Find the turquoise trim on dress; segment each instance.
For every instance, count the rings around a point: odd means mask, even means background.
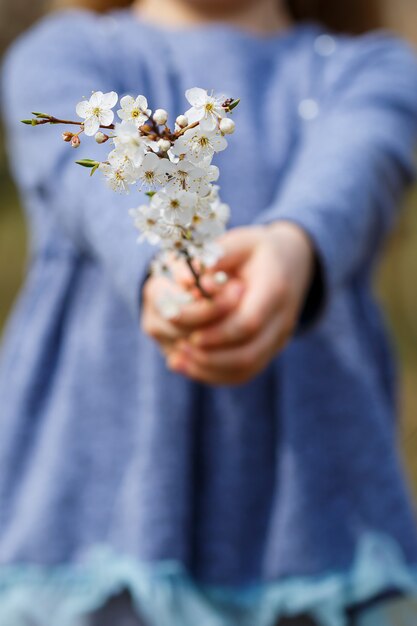
[[[118,555],[106,547],[96,548],[83,563],[56,567],[52,569],[28,565],[8,566],[0,570],[0,623],[16,626],[48,626],[52,623],[61,626],[83,626],[83,616],[104,604],[108,598],[125,588],[130,590],[140,613],[150,626],[219,626],[275,626],[278,616],[309,612],[324,626],[345,626],[344,610],[349,605],[367,600],[393,586],[412,594],[417,594],[417,569],[409,568],[395,542],[383,535],[369,534],[360,542],[353,568],[347,573],[334,573],[318,578],[296,578],[243,589],[239,591],[196,586],[179,563],[140,564],[129,557]]]

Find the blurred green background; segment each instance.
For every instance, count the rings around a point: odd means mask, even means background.
[[[402,407],[401,440],[415,496],[417,502],[417,186],[409,195],[399,225],[388,244],[376,287],[382,301],[395,338],[402,370]],[[0,144],[0,329],[3,327],[24,277],[26,256],[26,235],[25,224],[16,190],[9,176],[3,134],[0,126],[1,139]],[[0,55],[16,35],[30,24],[43,11],[42,0],[0,0]],[[381,0],[385,24],[417,44],[417,0]]]

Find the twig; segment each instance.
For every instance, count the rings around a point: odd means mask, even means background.
[[[68,125],[75,125],[84,128],[84,123],[82,122],[70,120],[64,120],[57,118],[53,116],[46,116],[42,117],[38,116],[32,120],[37,123],[33,125],[39,125],[50,124],[55,125],[59,124]],[[111,130],[115,130],[115,124],[108,125],[100,125],[100,128]],[[24,123],[28,123],[29,121],[24,121]]]
[[[185,259],[186,263],[190,270],[195,280],[195,285],[205,299],[211,299],[211,295],[205,290],[201,283],[201,277],[195,269],[193,265],[192,260],[187,250],[185,249],[181,251]]]
[[[195,122],[185,127],[179,131],[178,131],[173,135],[177,138],[178,138],[184,134],[185,132],[198,126],[201,123],[198,121]]]

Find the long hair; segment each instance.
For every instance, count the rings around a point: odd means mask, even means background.
[[[332,30],[342,32],[361,33],[381,26],[380,12],[379,8],[380,0],[346,0],[339,2],[332,0],[285,0],[288,10],[295,21],[303,21],[310,20],[319,21]],[[126,7],[132,4],[133,0],[53,0],[53,6],[57,8],[75,6],[87,8],[94,11],[105,12],[112,9]]]
[[[382,26],[380,0],[344,0],[343,2],[332,0],[285,0],[288,9],[293,18],[297,21],[313,20],[321,22],[332,30],[341,32],[362,33]]]

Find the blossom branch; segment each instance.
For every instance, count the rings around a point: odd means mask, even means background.
[[[71,120],[65,120],[57,118],[51,115],[33,112],[32,114],[35,115],[35,118],[20,120],[25,124],[35,126],[48,124],[55,125],[59,124],[66,125],[75,125],[83,128],[84,124],[82,122]],[[104,125],[100,124],[99,128],[110,130],[115,130],[115,124]]]
[[[128,193],[134,184],[141,190],[145,188],[149,202],[129,211],[140,234],[139,239],[161,247],[153,266],[153,271],[166,276],[171,258],[182,258],[192,274],[196,287],[204,298],[211,298],[201,283],[203,269],[216,263],[221,253],[215,241],[224,232],[230,213],[229,207],[221,201],[217,184],[219,169],[211,163],[216,154],[227,148],[228,143],[226,137],[234,132],[235,122],[229,117],[240,101],[218,96],[199,88],[188,89],[185,95],[191,107],[176,119],[173,131],[168,125],[168,113],[163,109],[149,110],[147,99],[142,94],[135,98],[129,95],[119,98],[116,92],[105,93],[98,91],[77,104],[76,111],[81,121],[68,120],[33,111],[34,118],[22,122],[33,126],[49,124],[56,125],[79,126],[78,132],[64,131],[61,138],[76,149],[81,144],[80,136],[93,137],[98,144],[109,143],[112,147],[106,158],[101,161],[86,159],[78,160],[78,164],[90,169],[90,174],[100,171],[113,190]],[[173,308],[172,304],[167,307],[171,311],[185,302],[183,293]],[[120,122],[116,123],[113,109],[118,103],[120,107],[117,112]],[[174,295],[178,298],[178,289]]]
[[[201,283],[201,276],[196,270],[193,264],[193,261],[187,249],[183,249],[181,252],[185,259],[185,261],[191,272],[194,278],[196,287],[200,292],[203,297],[207,299],[211,299],[211,295],[205,290]]]

